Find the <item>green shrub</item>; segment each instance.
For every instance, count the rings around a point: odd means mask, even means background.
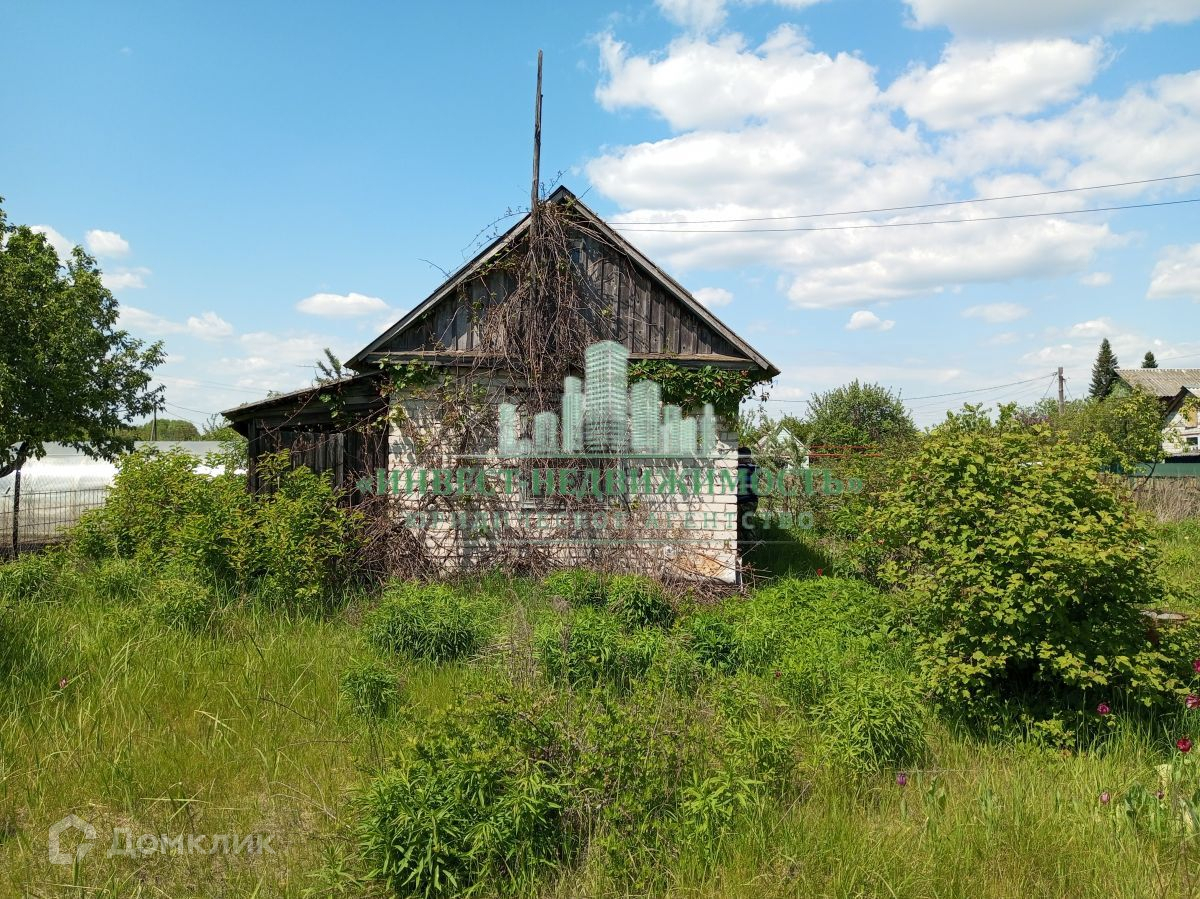
[[[574,568],[554,572],[543,579],[543,586],[549,595],[560,597],[576,607],[586,606],[603,607],[605,603],[605,586],[603,576],[599,573],[585,568]]]
[[[924,736],[926,715],[920,695],[912,680],[893,670],[876,671],[860,670],[847,677],[835,680],[819,704],[816,719],[823,734],[833,762],[850,770],[866,773],[908,766],[920,759],[926,748]]]
[[[1150,530],[1119,487],[1107,482],[1087,448],[1058,438],[1042,426],[1024,427],[1007,408],[995,424],[971,410],[934,430],[870,518],[869,544],[876,547],[881,580],[908,589],[921,613],[917,650],[930,685],[942,702],[970,706],[979,699],[1015,696],[1082,708],[1121,689],[1134,690],[1138,702],[1149,703],[1181,685],[1167,670],[1167,660],[1150,645],[1140,609],[1162,597]]]
[[[647,673],[665,640],[660,632],[640,631],[628,634],[624,631],[620,620],[610,613],[585,606],[562,619],[554,618],[540,627],[535,639],[537,653],[544,670],[552,680],[578,685],[607,683],[623,689]]]
[[[432,897],[473,895],[485,890],[501,893],[530,892],[537,878],[569,853],[570,839],[562,816],[569,795],[557,760],[565,759],[553,727],[541,706],[525,694],[509,693],[484,698],[457,715],[439,715],[411,754],[371,784],[359,802],[358,842],[372,877],[382,880],[394,895]]]
[[[270,601],[311,606],[348,574],[346,564],[357,544],[358,515],[338,506],[338,493],[323,478],[302,467],[292,469],[285,454],[264,457],[257,462],[262,489],[258,496],[247,493],[244,478],[234,474],[203,475],[195,472],[196,460],[184,452],[137,451],[124,458],[104,507],[86,513],[72,533],[73,546],[79,554],[89,559],[125,558],[149,565],[182,564],[242,590],[255,590]]]
[[[608,609],[618,615],[627,627],[634,628],[656,625],[667,625],[673,620],[674,610],[660,585],[652,579],[637,575],[618,575],[608,579],[606,600]]]
[[[117,602],[130,602],[142,597],[150,586],[151,579],[148,575],[148,562],[141,560],[118,558],[104,559],[96,564],[90,573],[90,579],[96,593],[103,598]]]
[[[148,608],[151,619],[164,627],[191,633],[199,633],[212,628],[218,613],[218,603],[210,589],[193,578],[181,572],[169,572],[154,582],[153,595]]]
[[[691,652],[700,663],[708,667],[719,670],[734,670],[741,665],[741,655],[734,628],[727,620],[718,614],[701,612],[683,621],[682,627],[684,638]]]
[[[782,579],[754,593],[748,601],[731,609],[728,614],[741,661],[748,669],[764,673],[812,663],[839,665],[841,657],[848,654],[854,657],[889,655],[906,652],[901,626],[904,616],[902,599],[896,595],[886,596],[863,582],[850,579],[821,577],[814,579]]]
[[[23,602],[54,600],[59,599],[53,588],[58,585],[67,563],[66,555],[55,548],[44,552],[27,554],[15,560],[0,565],[0,601]]]
[[[342,675],[339,692],[355,713],[364,719],[375,720],[387,718],[398,700],[397,679],[395,672],[388,666],[376,660],[355,661]]]
[[[482,648],[489,636],[480,602],[445,585],[411,583],[400,583],[389,588],[381,605],[364,619],[364,631],[370,643],[382,652],[403,654],[413,658],[440,662],[472,656]]]
[[[262,591],[285,602],[294,598],[304,602],[314,601],[337,580],[339,561],[353,550],[355,543],[354,516],[337,507],[338,496],[325,479],[304,467],[288,468],[284,459],[277,457],[270,466],[260,459],[260,472],[271,479],[271,489],[256,502],[257,560]]]

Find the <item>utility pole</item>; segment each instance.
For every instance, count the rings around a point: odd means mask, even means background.
[[[536,227],[538,216],[538,211],[540,180],[540,156],[541,134],[542,104],[542,74],[543,52],[539,48],[538,55],[535,106],[534,135],[531,199],[531,225]]]
[[[1063,366],[1057,368],[1057,399],[1058,411],[1060,415],[1064,412],[1065,407],[1064,396],[1064,381]]]

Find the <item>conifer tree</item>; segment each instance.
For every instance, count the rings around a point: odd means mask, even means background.
[[[1096,361],[1093,367],[1090,395],[1093,399],[1104,400],[1111,392],[1117,379],[1118,361],[1107,338],[1104,338],[1101,343]]]

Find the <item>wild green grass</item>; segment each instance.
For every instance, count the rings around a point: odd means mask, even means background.
[[[1186,612],[1200,612],[1200,519],[1186,519],[1178,522],[1160,523],[1157,527],[1157,542],[1160,555],[1160,568],[1167,587],[1171,609]]]
[[[337,612],[307,614],[226,592],[187,573],[118,560],[97,565],[44,556],[0,569],[0,896],[383,896],[363,850],[364,798],[441,739],[444,715],[462,716],[472,735],[482,695],[514,691],[555,726],[529,744],[591,748],[570,758],[549,758],[539,770],[570,773],[572,796],[619,797],[634,784],[665,787],[629,801],[658,814],[624,816],[621,799],[596,814],[590,834],[568,821],[571,845],[518,884],[517,894],[547,897],[610,896],[1187,897],[1200,891],[1200,852],[1177,798],[1192,799],[1200,778],[1172,742],[1183,733],[1200,739],[1200,711],[1134,720],[1117,713],[1095,746],[1063,749],[1040,733],[982,736],[957,730],[913,702],[895,678],[895,636],[870,624],[871,593],[846,581],[795,582],[696,612],[678,604],[680,621],[653,624],[595,607],[563,608],[542,585],[495,576],[450,588],[468,597],[480,638],[469,653],[438,662],[374,648],[368,638],[378,597],[351,594],[320,605]],[[114,826],[156,835],[269,833],[274,854],[105,856]],[[81,815],[101,832],[91,852],[73,868],[50,865],[46,853],[46,828],[69,813]],[[1162,764],[1174,764],[1187,788],[1155,799]],[[851,705],[843,670],[871,684]],[[859,759],[838,741],[871,747],[878,738],[879,757]],[[527,755],[509,753],[502,769],[525,777]],[[612,677],[611,653],[643,653]],[[786,642],[774,628],[809,615]],[[540,815],[520,837],[541,846]],[[504,879],[489,875],[479,895],[501,893]],[[578,617],[584,658],[569,654]],[[735,781],[752,768],[769,789]],[[898,758],[891,749],[920,744]]]

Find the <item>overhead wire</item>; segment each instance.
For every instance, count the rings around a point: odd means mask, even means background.
[[[1097,207],[1087,209],[1061,210],[1010,214],[972,218],[928,220],[913,222],[893,222],[803,227],[771,228],[692,229],[688,228],[637,227],[613,225],[616,229],[632,233],[711,233],[716,234],[739,233],[788,233],[897,228],[949,224],[959,224],[1085,214],[1180,205],[1200,202],[1200,196],[1188,199]]]
[[[992,391],[1004,388],[1043,380],[1045,374],[1026,379],[993,386],[936,394],[911,397],[906,397],[902,395],[897,398],[906,403],[927,399],[931,399]],[[809,399],[787,398],[769,400],[766,402],[795,403],[808,403]],[[1056,372],[1051,374],[1056,376]]]
[[[663,221],[610,221],[609,225],[710,224],[792,220],[850,215],[860,215],[904,211],[1019,199],[1140,185],[1199,177],[1200,172],[1088,186],[970,199],[935,202],[869,209],[771,216]]]

